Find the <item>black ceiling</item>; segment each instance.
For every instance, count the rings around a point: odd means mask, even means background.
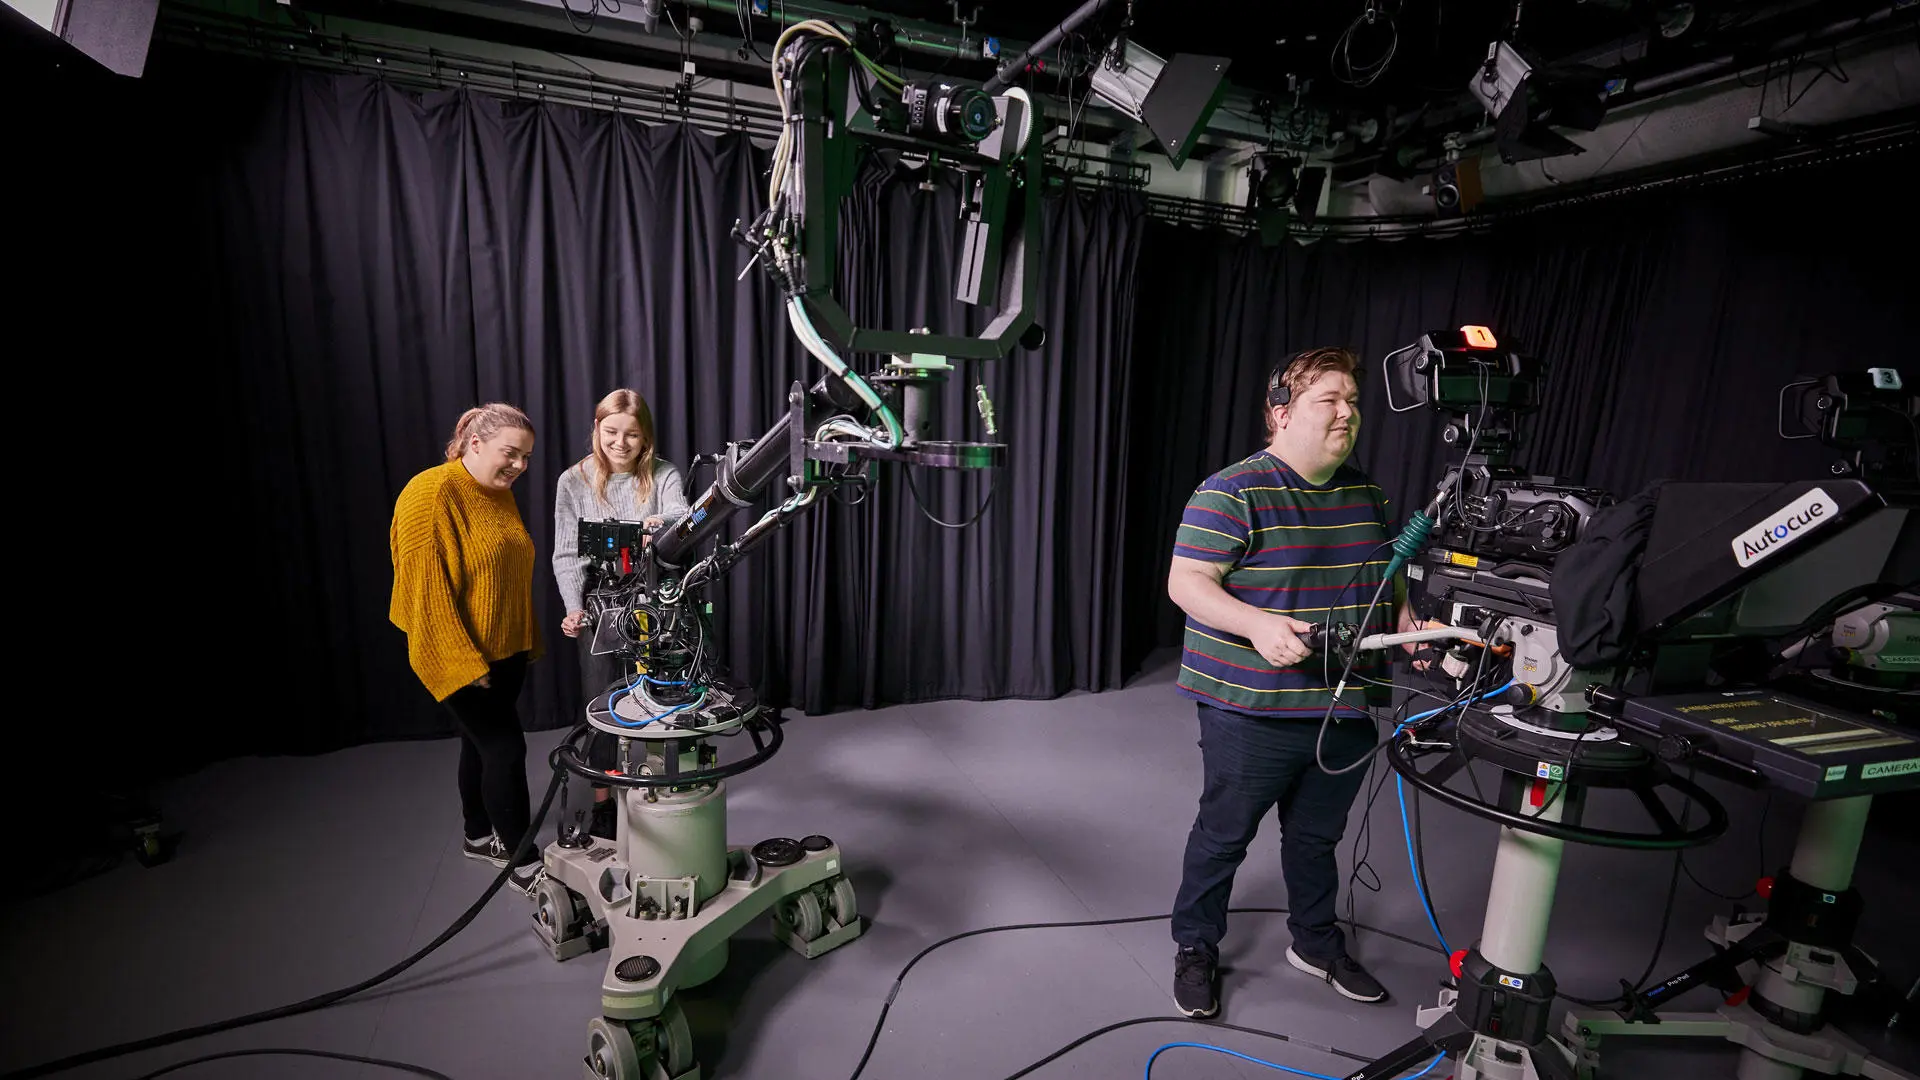
[[[1299,138],[1317,112],[1331,131],[1368,132],[1327,158],[1344,180],[1379,171],[1395,175],[1440,159],[1447,133],[1470,131],[1485,124],[1485,112],[1466,89],[1495,40],[1516,40],[1541,62],[1591,61],[1626,80],[1615,107],[1642,95],[1641,84],[1677,89],[1696,79],[1801,58],[1813,63],[1871,12],[1883,24],[1888,0],[1530,0],[1514,30],[1515,0],[1136,0],[1112,0],[1069,41],[1032,88],[1086,101],[1087,80],[1063,81],[1062,65],[1084,73],[1131,12],[1130,37],[1164,58],[1187,52],[1229,57],[1231,86],[1253,97],[1223,107],[1238,138],[1254,135],[1264,120],[1268,141]],[[457,11],[434,0],[291,0],[292,10],[344,15],[582,56],[678,69],[681,58],[669,35],[583,33],[559,20],[557,9],[490,0]],[[1080,0],[841,0],[846,6],[958,34],[955,11],[968,16],[970,37],[998,36],[1012,45],[1039,39],[1080,5]],[[980,81],[993,75],[993,62],[911,53],[888,55],[882,39],[863,34],[862,43],[891,67]],[[691,26],[694,17],[720,42],[739,30],[711,0],[667,0],[673,27]],[[733,56],[701,60],[703,75],[757,81],[766,78],[763,63],[743,46]],[[1092,142],[1130,130],[1116,116],[1075,112],[1075,126]],[[544,26],[489,18],[487,4],[554,14]],[[744,20],[763,49],[779,31],[775,19]],[[1891,15],[1902,26],[1920,21],[1920,9],[1909,4]],[[616,0],[567,0],[574,9],[612,8]]]
[[[1745,0],[1535,0],[1520,9],[1518,34],[1511,34],[1516,4],[1483,0],[1134,0],[1131,34],[1141,45],[1164,57],[1184,51],[1229,57],[1235,87],[1271,96],[1285,109],[1304,80],[1307,100],[1325,106],[1366,109],[1413,107],[1460,99],[1493,40],[1513,37],[1551,62],[1624,46],[1634,76],[1675,69],[1726,53],[1752,54],[1758,62],[1767,46],[1783,36],[1885,5],[1871,0],[1786,0],[1763,4]],[[1080,5],[1078,0],[1000,0],[959,6],[963,13],[979,12],[972,32],[1031,42]],[[866,0],[862,6],[932,23],[952,24],[954,5],[946,0]],[[1111,0],[1084,37],[1069,44],[1084,49],[1106,38],[1127,14],[1127,0]]]

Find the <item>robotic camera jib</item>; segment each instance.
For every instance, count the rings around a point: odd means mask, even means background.
[[[867,482],[879,461],[946,469],[986,469],[1004,461],[1004,443],[935,439],[931,395],[953,373],[951,359],[986,361],[1045,339],[1033,320],[1041,215],[1041,149],[1030,101],[1018,88],[998,95],[950,82],[906,83],[868,58],[843,31],[810,19],[787,30],[776,45],[772,80],[787,122],[773,156],[765,210],[734,232],[779,290],[794,334],[826,372],[810,386],[795,381],[768,432],[709,456],[714,478],[681,518],[653,531],[634,521],[582,521],[577,542],[599,582],[588,598],[593,651],[618,656],[623,676],[593,695],[585,720],[553,755],[556,766],[618,792],[614,836],[601,838],[569,821],[543,853],[547,876],[536,897],[535,930],[557,961],[607,948],[600,1015],[591,1021],[583,1075],[600,1080],[697,1080],[701,1075],[679,993],[713,979],[725,968],[730,938],[757,918],[770,917],[775,936],[805,957],[816,957],[861,935],[856,893],[839,846],[825,835],[767,837],[749,845],[729,845],[725,808],[727,781],[770,760],[784,742],[779,717],[727,671],[716,646],[707,591],[737,561],[836,485]],[[857,326],[835,296],[841,205],[868,158],[959,174],[965,235],[957,299],[992,311],[984,331],[975,338]],[[774,487],[784,487],[773,505],[730,541],[719,537],[722,525]],[[616,742],[617,766],[604,773],[586,763],[583,741],[595,732]],[[998,434],[983,385],[975,392],[987,437]],[[886,357],[882,369],[864,374],[853,366],[856,354]]]
[[[1782,390],[1783,411],[1855,460],[1825,480],[1788,483],[1662,483],[1630,500],[1516,467],[1517,418],[1540,404],[1544,369],[1483,326],[1430,333],[1384,360],[1391,409],[1431,408],[1445,414],[1452,460],[1432,499],[1396,541],[1388,577],[1406,567],[1416,608],[1441,627],[1361,638],[1350,623],[1317,628],[1310,643],[1342,655],[1422,641],[1442,647],[1437,666],[1455,690],[1450,701],[1399,725],[1385,750],[1390,766],[1420,793],[1501,826],[1481,937],[1451,958],[1453,985],[1418,1015],[1419,1036],[1351,1075],[1353,1080],[1388,1080],[1442,1052],[1455,1057],[1458,1080],[1527,1080],[1597,1076],[1602,1036],[1648,1033],[1718,1037],[1740,1044],[1740,1080],[1786,1080],[1810,1072],[1913,1080],[1825,1023],[1826,993],[1888,995],[1872,962],[1851,943],[1862,900],[1850,884],[1872,797],[1920,787],[1920,737],[1892,722],[1912,695],[1913,582],[1920,579],[1920,491],[1910,462],[1915,399],[1890,369],[1806,380]],[[1698,772],[1810,800],[1792,862],[1769,879],[1770,910],[1710,927],[1715,957],[1645,990],[1625,983],[1615,1009],[1569,1009],[1559,1033],[1549,1030],[1556,983],[1542,956],[1560,863],[1567,843],[1669,852],[1712,842],[1728,828],[1726,809],[1693,779]],[[1909,682],[1847,680],[1860,695],[1851,709],[1793,667],[1809,642],[1827,634],[1871,640],[1877,671],[1904,668]],[[1727,995],[1716,1012],[1659,1015],[1676,996],[1705,985]],[[1498,770],[1498,787],[1484,789],[1471,767],[1478,760]],[[1628,796],[1605,810],[1598,795]]]

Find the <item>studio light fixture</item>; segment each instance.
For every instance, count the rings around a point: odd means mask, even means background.
[[[1584,149],[1551,128],[1593,131],[1607,110],[1608,80],[1604,72],[1586,65],[1544,66],[1524,48],[1503,40],[1490,45],[1486,60],[1469,84],[1470,91],[1495,119],[1495,144],[1503,160],[1510,163],[1581,153]]]
[[[1313,222],[1325,212],[1330,192],[1330,170],[1328,166],[1309,164],[1303,159],[1285,151],[1265,151],[1254,156],[1248,165],[1246,207],[1253,217],[1263,241],[1270,247],[1288,236],[1293,221]]]
[[[1103,101],[1150,129],[1176,170],[1184,164],[1225,94],[1227,70],[1231,62],[1227,58],[1192,54],[1176,54],[1167,61],[1122,35],[1115,39],[1091,77],[1092,89]]]

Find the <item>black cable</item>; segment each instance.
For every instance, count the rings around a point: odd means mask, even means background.
[[[89,1051],[6,1074],[0,1080],[29,1080],[89,1064],[263,1022],[280,1019],[324,1008],[393,978],[445,944],[466,927],[505,884],[514,867],[535,848],[535,838],[567,774],[556,765],[554,778],[518,847],[479,899],[439,936],[412,955],[380,973],[353,986],[331,991],[301,1002]]]
[[[1330,679],[1331,653],[1323,649],[1322,677],[1329,690],[1329,702],[1320,724],[1315,744],[1315,764],[1322,772],[1331,775],[1343,775],[1369,762],[1386,747],[1388,740],[1378,738],[1373,748],[1361,759],[1338,769],[1329,768],[1323,759],[1324,738],[1334,720],[1334,712],[1341,704],[1339,694],[1332,692],[1351,677],[1360,649],[1354,648],[1349,650],[1339,682]],[[1393,582],[1392,576],[1387,576],[1376,588],[1358,623],[1358,634],[1364,636],[1381,595]],[[1379,550],[1394,543],[1391,537],[1371,549],[1356,568],[1348,583],[1335,597],[1343,597],[1353,586],[1361,572]]]
[[[745,44],[752,52],[756,59],[763,63],[770,63],[771,59],[760,54],[749,24],[748,4],[736,4],[736,11]]]
[[[1754,895],[1755,889],[1751,887],[1745,894],[1733,895],[1719,891],[1704,883],[1694,874],[1690,867],[1686,867],[1682,858],[1682,871],[1690,882],[1702,891],[1716,898],[1731,902],[1738,902],[1746,900]]]
[[[1664,944],[1671,925],[1681,868],[1680,852],[1676,852],[1675,864],[1670,880],[1668,894],[1659,931],[1657,935],[1653,953],[1641,975],[1633,984],[1634,992],[1639,992],[1652,977],[1664,948]],[[1683,830],[1686,816],[1683,812],[1681,823]]]
[[[1383,884],[1376,870],[1370,865],[1372,809],[1387,781],[1393,774],[1391,769],[1380,772],[1378,780],[1373,782],[1373,775],[1379,764],[1377,756],[1369,769],[1368,781],[1372,784],[1360,825],[1351,844],[1349,858],[1351,868],[1347,884],[1347,922],[1351,936],[1357,940],[1358,934],[1354,930],[1357,918],[1357,904],[1356,885],[1376,894],[1382,890]],[[1405,708],[1396,711],[1396,719]]]
[[[1445,941],[1444,931],[1440,924],[1432,897],[1429,873],[1424,862],[1424,846],[1418,797],[1419,789],[1415,786],[1410,812],[1415,869],[1417,873],[1416,889],[1437,937]],[[1483,646],[1483,652],[1472,679],[1458,697],[1446,705],[1430,719],[1437,720],[1444,718],[1446,712],[1456,707],[1471,707],[1482,692],[1489,646]]]
[[[900,971],[886,997],[861,1057],[849,1080],[858,1080],[866,1067],[884,1029],[885,1020],[910,971],[929,954],[949,944],[968,938],[987,934],[1020,930],[1095,927],[1132,924],[1171,919],[1171,914],[1089,920],[1012,924],[975,929],[955,934],[929,945],[913,956]],[[1009,1079],[1024,1075],[1099,1035],[1128,1025],[1163,1020],[1178,1021],[1184,1018],[1166,1017],[1127,1021],[1084,1037]],[[1434,953],[1440,953],[1438,946],[1393,932],[1363,925],[1367,931]],[[1288,914],[1290,909],[1270,907],[1229,908],[1229,914]],[[1354,1055],[1346,1055],[1361,1061],[1372,1060]]]
[[[970,527],[979,521],[991,504],[997,490],[998,474],[990,481],[987,495],[973,515],[964,522],[952,523],[945,521],[934,515],[921,496],[913,479],[911,466],[901,470],[913,499],[925,518],[935,524],[944,528],[957,530]]]
[[[1651,978],[1662,954],[1676,904],[1678,885],[1682,870],[1683,849],[1675,852],[1675,859],[1663,912],[1652,955],[1639,978],[1631,984],[1630,991],[1637,996]],[[1613,998],[1601,1001],[1590,1000],[1562,992],[1558,996],[1574,1003],[1592,1008],[1612,1009],[1629,1003],[1628,995],[1624,993]],[[1685,830],[1692,803],[1690,797],[1683,805],[1679,821],[1680,830]],[[1693,772],[1690,768],[1688,778],[1692,779]]]
[[[1876,404],[1875,407],[1888,412],[1907,421],[1912,431],[1916,460],[1920,462],[1920,421],[1917,421],[1913,415],[1885,404]]]
[[[169,1073],[198,1064],[236,1057],[273,1055],[278,1056],[310,1056],[376,1066],[415,1074],[437,1080],[453,1080],[449,1076],[426,1067],[404,1062],[319,1050],[299,1048],[264,1048],[232,1051],[181,1061],[144,1075],[140,1080],[154,1080]]]
[[[1186,1023],[1259,1036],[1310,1048],[1332,1055],[1363,1063],[1370,1062],[1370,1058],[1336,1047],[1313,1043],[1288,1035],[1221,1022],[1181,1016],[1154,1016],[1137,1018],[1111,1024],[1084,1035],[1058,1050],[1012,1074],[1005,1080],[1020,1080],[1028,1075],[1098,1037],[1128,1027],[1152,1023]]]
[[[584,13],[584,22],[581,18],[582,13],[575,11],[570,0],[561,0],[561,5],[572,28],[578,33],[585,34],[592,32],[601,4],[601,0],[587,0],[587,9]]]

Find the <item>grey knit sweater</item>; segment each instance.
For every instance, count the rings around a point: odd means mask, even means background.
[[[653,490],[648,498],[640,499],[635,475],[628,473],[618,474],[608,479],[605,502],[597,499],[590,479],[597,467],[591,462],[570,466],[560,477],[556,487],[554,549],[551,561],[566,613],[582,610],[586,560],[575,552],[580,520],[615,520],[639,522],[651,517],[661,517],[669,525],[689,508],[682,490],[683,479],[674,465],[656,458],[653,471]]]

